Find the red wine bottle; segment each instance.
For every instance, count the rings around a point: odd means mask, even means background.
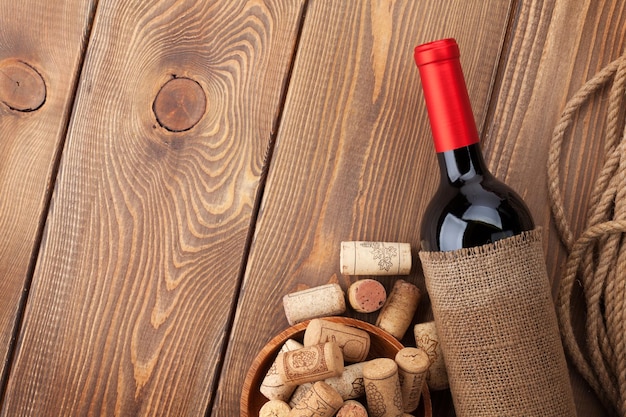
[[[459,58],[460,52],[455,39],[444,39],[417,46],[415,50],[415,60],[419,70],[440,170],[440,183],[438,189],[426,209],[421,225],[422,249],[429,251],[448,251],[478,246],[534,229],[533,220],[524,202],[511,188],[499,181],[488,171],[479,146],[479,138]]]

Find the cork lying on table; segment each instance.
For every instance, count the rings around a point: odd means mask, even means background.
[[[348,290],[348,300],[350,305],[355,311],[363,313],[371,313],[379,310],[385,303],[387,296],[384,286],[379,282],[373,279],[361,279],[351,284]]]
[[[288,294],[283,297],[283,306],[286,317],[290,325],[293,325],[310,319],[328,316],[341,315],[346,311],[345,296],[344,292],[338,284],[334,283],[315,287],[300,291],[295,292]]]
[[[342,274],[347,275],[408,275],[411,270],[412,260],[410,243],[386,242],[345,241],[341,242],[340,259],[340,269]]]
[[[421,291],[413,284],[399,278],[395,283],[376,321],[376,325],[391,334],[398,339],[402,339],[409,327],[412,321],[421,297]]]

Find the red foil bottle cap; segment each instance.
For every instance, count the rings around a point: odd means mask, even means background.
[[[419,70],[434,141],[436,152],[443,152],[467,146],[478,142],[479,138],[459,58],[460,54],[458,45],[454,39],[448,38],[420,45],[415,48],[415,61]]]

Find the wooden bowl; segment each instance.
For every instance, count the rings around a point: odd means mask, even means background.
[[[258,354],[252,363],[244,382],[240,403],[240,417],[258,417],[260,409],[267,400],[259,390],[262,381],[275,359],[280,349],[286,340],[290,338],[302,341],[308,321],[290,327],[283,331],[272,339]],[[352,326],[367,331],[371,338],[369,359],[382,357],[395,358],[396,353],[404,346],[387,332],[369,323],[356,319],[344,317],[325,317],[324,319]],[[413,414],[417,417],[432,417],[432,406],[427,384],[424,384],[420,406]]]

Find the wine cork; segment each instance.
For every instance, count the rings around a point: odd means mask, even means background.
[[[363,370],[364,362],[347,365],[341,375],[326,379],[325,382],[335,389],[342,397],[343,400],[355,399],[365,395],[365,390],[363,382]]]
[[[421,396],[422,390],[427,372],[430,365],[430,360],[426,352],[422,349],[410,347],[407,347],[400,350],[395,357],[395,361],[398,366],[398,371],[402,393],[404,412],[411,412],[417,409]]]
[[[361,397],[365,394],[365,388],[363,382],[363,370],[364,362],[361,362],[345,366],[343,372],[338,376],[325,379],[324,382],[326,383],[338,392],[344,401]],[[292,408],[299,400],[311,387],[313,383],[307,383],[298,386],[293,393],[289,403]]]
[[[421,296],[421,291],[414,285],[399,278],[395,283],[376,321],[376,325],[391,334],[398,339],[402,339],[411,323]]]
[[[385,358],[378,358],[365,363],[363,373],[369,414],[373,417],[396,417],[403,414],[402,396],[398,373],[398,369],[397,365],[393,359]]]
[[[355,311],[363,313],[371,313],[379,310],[385,303],[387,295],[384,286],[379,282],[373,279],[362,279],[351,284],[348,290],[348,300],[351,306]]]
[[[411,253],[410,243],[384,242],[351,241],[341,242],[340,259],[340,269],[342,274],[347,275],[409,275],[412,262]]]
[[[332,283],[288,294],[283,297],[283,305],[286,317],[290,325],[314,318],[337,315],[341,315],[346,311],[345,296],[340,286],[336,283]]]
[[[260,391],[264,396],[270,400],[277,400],[288,401],[296,387],[296,384],[285,384],[278,372],[277,363],[276,358],[264,378],[260,386]],[[304,347],[302,344],[292,339],[288,339],[281,348],[279,352],[285,352],[295,350]]]
[[[431,363],[426,376],[426,381],[429,389],[433,391],[442,390],[449,388],[448,377],[443,355],[434,320],[429,322],[419,323],[414,326],[414,334],[416,345],[427,353]]]
[[[343,399],[336,391],[323,381],[317,381],[311,388],[291,410],[287,417],[333,417],[343,404]]]
[[[324,380],[324,379],[341,375],[344,369],[344,362],[341,350],[337,344],[333,342],[325,343],[301,348],[297,350],[279,353],[277,360],[277,369],[284,383],[289,384],[299,384]]]
[[[367,409],[362,404],[357,401],[353,400],[347,400],[342,406],[337,413],[335,417],[368,417]]]
[[[259,412],[259,417],[287,417],[291,409],[287,403],[283,401],[279,400],[270,400],[262,406]]]
[[[366,331],[340,323],[333,322],[321,319],[313,319],[308,323],[303,340],[304,346],[310,346],[330,341],[334,341],[338,345],[342,351],[344,361],[349,362],[360,362],[366,359],[370,348],[370,336]]]
[[[312,387],[314,383],[305,383],[297,386],[290,399],[288,403],[291,408],[293,408],[306,396],[308,392]],[[345,373],[345,368],[344,371]]]

